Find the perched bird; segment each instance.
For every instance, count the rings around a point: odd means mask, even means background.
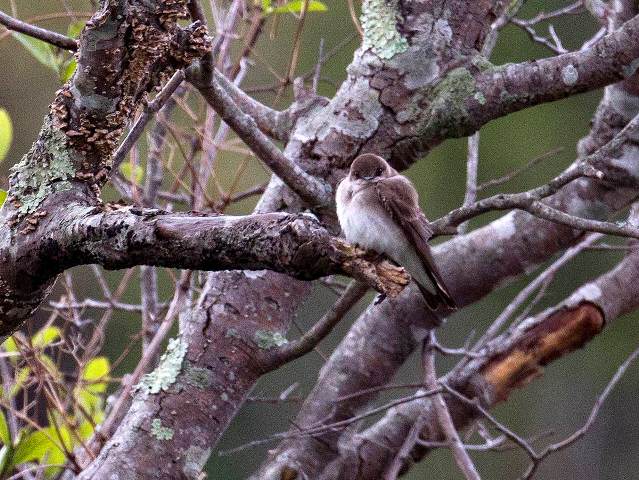
[[[437,311],[440,307],[455,309],[455,304],[434,262],[427,242],[433,233],[428,221],[420,209],[416,190],[410,181],[395,170],[382,158],[373,154],[363,154],[356,158],[351,166],[349,175],[342,180],[337,189],[336,198],[337,215],[344,234],[347,240],[364,248],[385,254],[407,270],[417,284],[429,308]]]

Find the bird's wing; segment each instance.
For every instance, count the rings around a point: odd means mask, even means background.
[[[420,289],[430,307],[435,309],[440,303],[452,308],[457,308],[435,264],[430,251],[430,247],[427,242],[434,233],[427,219],[419,207],[417,193],[411,183],[400,175],[391,177],[375,182],[375,189],[381,203],[387,212],[401,228],[404,234],[415,250],[426,272],[436,289],[435,295],[420,284]]]

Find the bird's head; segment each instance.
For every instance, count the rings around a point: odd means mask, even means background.
[[[368,182],[393,176],[395,172],[383,158],[377,155],[368,153],[358,156],[351,165],[350,172],[350,179],[353,181],[359,181]]]

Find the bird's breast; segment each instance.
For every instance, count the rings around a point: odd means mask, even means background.
[[[338,206],[337,213],[345,238],[351,243],[355,243],[364,248],[387,254],[392,258],[394,253],[397,253],[398,248],[402,248],[405,242],[405,238],[401,230],[379,204],[373,205],[361,198],[361,195],[355,195],[350,202]]]

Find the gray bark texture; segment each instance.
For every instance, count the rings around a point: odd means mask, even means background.
[[[543,206],[578,218],[604,221],[636,201],[639,181],[639,146],[636,135],[615,136],[639,113],[639,16],[618,9],[616,28],[585,50],[519,64],[495,66],[480,54],[494,21],[502,16],[511,2],[492,0],[363,0],[363,41],[347,70],[348,76],[332,99],[320,97],[297,84],[294,103],[284,113],[267,110],[217,74],[206,75],[204,58],[213,43],[203,23],[181,26],[190,13],[186,0],[104,0],[80,37],[78,73],[57,93],[35,145],[13,169],[8,199],[0,213],[0,290],[0,335],[14,332],[40,305],[60,273],[71,266],[96,263],[110,269],[146,265],[211,271],[200,296],[180,311],[180,337],[170,345],[153,377],[140,385],[125,416],[110,438],[95,438],[95,459],[86,459],[79,479],[197,479],[214,447],[260,377],[290,357],[278,354],[277,336],[285,335],[301,302],[310,294],[309,280],[332,274],[346,274],[389,296],[382,304],[370,304],[329,358],[294,422],[301,429],[343,421],[363,412],[375,397],[374,389],[385,384],[432,329],[442,323],[428,309],[403,270],[337,239],[332,193],[356,156],[369,151],[383,156],[399,169],[405,169],[447,138],[470,135],[491,120],[525,108],[607,86],[588,135],[581,141],[575,166],[597,151],[602,176],[582,176],[542,195]],[[110,179],[113,154],[122,133],[147,94],[181,70],[217,113],[278,176],[273,176],[253,215],[234,217],[104,205],[99,190]],[[463,360],[443,381],[489,408],[534,377],[540,367],[583,345],[615,318],[637,307],[637,255],[633,253],[607,274],[580,289],[561,305],[526,320],[512,331],[492,339],[482,349],[483,357]],[[488,225],[440,244],[433,254],[459,307],[463,308],[580,240],[585,233],[559,215],[544,220],[527,212],[523,205]],[[430,398],[391,408],[383,418],[364,431],[351,428],[330,430],[314,436],[292,433],[273,450],[253,479],[379,479],[397,454],[417,417],[427,415],[422,439],[439,442],[442,438]],[[477,418],[476,410],[444,393],[455,425],[461,429]],[[174,433],[170,439],[157,439],[151,426],[158,421]],[[287,141],[283,152],[274,147],[268,137]],[[429,451],[419,446],[410,456],[419,460]],[[396,18],[394,28],[378,19]],[[371,393],[337,400],[370,388]],[[615,149],[601,148],[616,138]]]

